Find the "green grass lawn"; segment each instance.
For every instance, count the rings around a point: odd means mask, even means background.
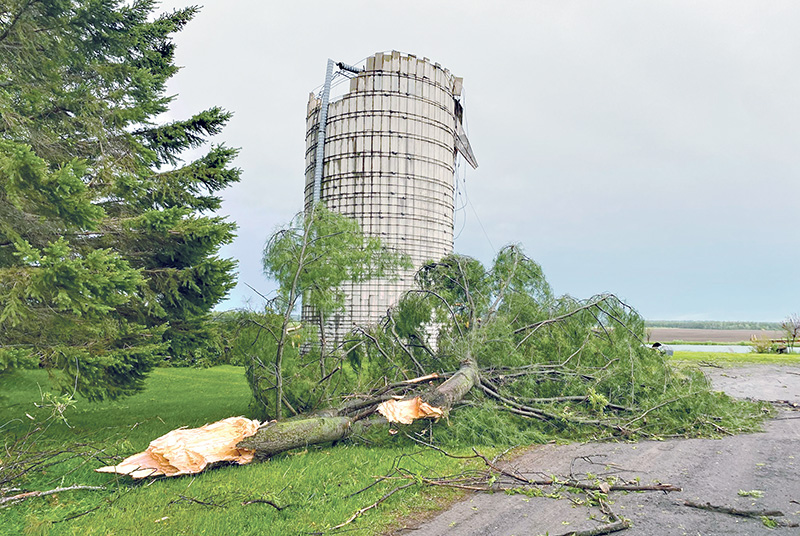
[[[778,354],[772,353],[768,354],[752,353],[692,352],[678,351],[671,357],[671,361],[695,364],[704,363],[710,363],[722,366],[735,366],[753,364],[794,365],[800,366],[800,354]]]
[[[658,341],[662,344],[667,345],[682,345],[705,346],[722,346],[726,347],[731,346],[749,346],[753,344],[752,342],[738,341],[740,342],[728,342],[706,341],[688,341],[676,340],[674,341]]]
[[[312,447],[278,456],[267,462],[217,468],[199,475],[134,482],[114,475],[94,473],[94,469],[145,449],[151,440],[179,426],[194,427],[226,417],[247,414],[250,394],[241,368],[224,366],[207,369],[156,369],[141,394],[119,401],[92,404],[81,400],[65,413],[69,425],[51,420],[46,432],[37,436],[37,448],[69,448],[81,454],[76,457],[64,454],[61,462],[41,471],[22,484],[23,490],[43,490],[79,484],[106,487],[106,491],[73,491],[32,499],[0,510],[0,534],[58,535],[62,534],[133,535],[179,534],[238,535],[287,535],[319,531],[336,525],[406,481],[386,480],[363,492],[353,495],[398,467],[429,475],[443,475],[461,472],[466,464],[405,441],[396,446],[377,446],[348,442],[332,447]],[[44,423],[50,410],[33,405],[42,401],[39,390],[48,387],[46,373],[25,371],[0,384],[0,432],[5,445],[37,423]],[[377,534],[409,514],[421,516],[456,496],[452,491],[415,486],[399,493],[346,528],[357,528],[359,534]],[[282,510],[265,503],[242,504],[259,499],[271,500]]]
[[[65,412],[67,423],[47,418],[53,412],[47,407],[37,407],[48,384],[46,372],[25,370],[0,382],[0,437],[5,447],[38,425],[46,429],[34,436],[36,449],[68,449],[55,464],[42,467],[16,486],[24,490],[44,490],[75,485],[104,486],[104,491],[69,491],[27,501],[0,509],[0,534],[53,535],[69,534],[126,535],[186,534],[231,535],[282,535],[324,532],[409,480],[395,476],[369,486],[398,468],[426,476],[444,476],[463,472],[471,462],[449,458],[438,452],[418,446],[399,433],[390,440],[386,428],[370,431],[369,440],[350,440],[334,446],[318,446],[286,453],[263,463],[219,467],[198,475],[137,481],[93,472],[96,467],[115,464],[125,457],[145,449],[150,441],[180,426],[195,427],[230,416],[247,415],[250,393],[241,367],[224,366],[207,369],[157,368],[140,394],[116,402],[92,403],[80,400]],[[418,485],[403,490],[344,529],[361,534],[379,534],[409,518],[425,516],[458,496],[455,491]],[[706,352],[677,352],[673,361],[682,364],[712,363],[731,366],[749,363],[800,364],[800,356],[769,354],[725,354]],[[6,447],[0,453],[0,463],[11,460]],[[460,447],[455,454],[471,454],[467,447]],[[486,448],[486,454],[495,454],[497,449]]]

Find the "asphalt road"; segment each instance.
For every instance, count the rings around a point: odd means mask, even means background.
[[[735,436],[717,440],[703,439],[651,441],[635,443],[597,443],[541,446],[534,448],[510,464],[519,471],[546,475],[597,474],[615,473],[626,480],[667,483],[681,487],[682,492],[610,492],[611,510],[633,522],[633,527],[618,533],[624,536],[685,535],[695,536],[772,534],[776,536],[800,534],[800,528],[782,527],[769,529],[759,520],[687,507],[680,503],[684,500],[748,510],[781,510],[786,521],[800,524],[800,411],[788,407],[780,410],[777,418],[769,422],[764,433]],[[595,507],[577,506],[568,500],[497,493],[472,495],[425,523],[395,532],[420,536],[454,535],[473,536],[514,536],[557,535],[600,527],[601,512]],[[714,386],[734,396],[773,401],[787,401],[800,404],[800,366],[752,366],[733,369],[711,369],[708,373]],[[739,495],[740,491],[761,491],[761,497]]]

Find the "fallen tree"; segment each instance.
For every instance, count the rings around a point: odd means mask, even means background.
[[[359,329],[341,348],[329,349],[319,345],[308,354],[290,353],[285,345],[286,383],[276,377],[285,372],[264,365],[263,355],[252,355],[248,376],[265,423],[228,447],[265,459],[288,450],[365,435],[378,424],[392,423],[393,431],[421,419],[437,421],[445,417],[448,425],[431,427],[440,441],[474,444],[539,442],[545,434],[593,439],[713,435],[735,433],[755,428],[761,412],[755,405],[736,401],[712,391],[700,371],[676,369],[643,343],[644,323],[637,313],[613,295],[601,295],[585,301],[553,296],[537,264],[524,256],[517,247],[502,249],[491,270],[485,270],[476,260],[454,255],[425,267],[417,275],[417,284],[387,316],[380,326]],[[114,467],[115,472],[146,474],[133,466],[136,458]],[[278,400],[294,417],[276,420]],[[283,391],[282,397],[271,396],[279,386]]]
[[[439,418],[445,415],[480,381],[476,363],[474,359],[469,358],[465,361],[464,366],[443,383],[425,395],[397,400],[392,398],[376,397],[334,412],[330,415],[313,416],[278,422],[272,421],[263,426],[254,434],[238,443],[237,447],[254,451],[259,458],[265,458],[294,448],[340,440],[377,423],[393,422],[408,424],[420,418]],[[370,416],[369,422],[362,420]],[[414,384],[406,382],[406,386]]]
[[[264,458],[280,451],[282,445],[303,446],[347,438],[387,420],[381,405],[392,399],[419,400],[440,411],[441,415],[470,413],[469,419],[449,418],[447,426],[434,427],[446,441],[452,435],[478,443],[506,433],[531,441],[541,432],[593,438],[719,435],[752,429],[760,411],[752,405],[736,402],[721,394],[713,393],[703,375],[695,370],[677,370],[666,362],[664,356],[644,344],[644,323],[637,313],[614,295],[599,295],[585,301],[553,296],[538,264],[527,258],[517,246],[503,248],[489,271],[473,259],[455,255],[425,266],[417,275],[417,284],[375,329],[358,329],[351,340],[327,355],[306,357],[308,363],[329,359],[327,370],[335,371],[324,378],[311,378],[303,374],[310,369],[299,356],[294,379],[301,387],[290,393],[285,402],[302,416],[265,426],[240,444]],[[250,382],[258,400],[260,390],[269,392],[271,386]],[[409,379],[413,373],[426,375],[424,383]],[[430,336],[430,325],[438,327],[435,336]],[[439,413],[417,417],[439,419]],[[263,404],[267,416],[275,410]],[[288,434],[294,442],[285,443]]]
[[[357,410],[361,404],[352,405],[339,411],[321,415],[300,417],[281,421],[270,421],[259,427],[243,417],[226,419],[197,429],[188,430],[184,429],[175,430],[153,441],[146,451],[129,457],[116,466],[100,467],[97,472],[124,474],[136,479],[154,476],[174,476],[197,473],[218,462],[250,463],[255,456],[262,459],[296,448],[341,440],[360,430],[377,423],[396,422],[408,424],[420,418],[441,418],[479,381],[476,362],[469,358],[460,370],[426,396],[424,400],[419,396],[402,400],[392,399],[374,399],[369,402],[367,412]],[[362,418],[378,413],[380,415],[365,422]],[[417,382],[412,380],[403,384],[410,385]]]

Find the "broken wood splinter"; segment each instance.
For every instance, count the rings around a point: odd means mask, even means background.
[[[211,464],[224,461],[233,462],[241,465],[249,463],[254,459],[254,451],[237,447],[237,443],[257,432],[260,422],[242,417],[232,417],[194,429],[182,428],[172,431],[152,441],[145,451],[129,457],[116,466],[107,466],[96,469],[95,472],[122,474],[138,479],[154,476],[174,476],[199,473]]]
[[[377,411],[382,415],[390,422],[394,422],[402,424],[410,424],[417,419],[426,418],[432,418],[437,420],[445,415],[441,408],[434,407],[424,401],[418,396],[410,399],[402,400],[391,399],[384,401],[378,406]]]

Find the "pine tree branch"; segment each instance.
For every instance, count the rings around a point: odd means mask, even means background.
[[[0,36],[0,42],[4,41],[9,35],[20,19],[28,9],[36,0],[28,0],[20,9],[14,16],[8,24]]]

